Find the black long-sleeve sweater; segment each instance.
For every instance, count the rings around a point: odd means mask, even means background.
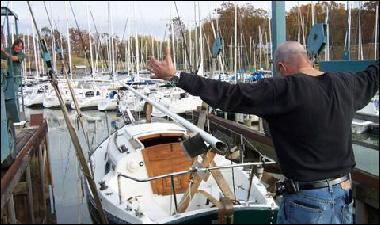
[[[299,181],[311,181],[337,177],[349,173],[355,165],[355,160],[352,148],[352,141],[351,122],[356,111],[366,106],[379,89],[379,64],[368,66],[365,71],[356,73],[325,73],[319,76],[310,76],[301,73],[284,77],[277,77],[262,80],[254,84],[247,84],[243,83],[233,84],[210,79],[206,79],[196,75],[181,73],[178,86],[193,95],[198,96],[212,107],[230,112],[254,114],[265,118],[268,122],[274,145],[282,172],[287,177]]]

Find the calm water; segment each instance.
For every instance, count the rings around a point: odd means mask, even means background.
[[[33,113],[43,113],[49,127],[48,138],[52,173],[53,177],[53,188],[55,200],[55,206],[57,221],[58,224],[65,224],[82,223],[89,224],[93,223],[91,219],[83,190],[81,186],[81,171],[76,157],[74,148],[63,117],[63,113],[59,110],[51,110],[47,109],[41,110],[26,109],[27,117]],[[108,137],[108,132],[112,132],[111,122],[115,121],[118,127],[122,126],[122,120],[116,116],[116,112],[109,112],[105,113],[95,110],[82,112],[88,117],[100,119],[96,121],[85,121],[84,126],[88,133],[91,146],[94,150],[104,139]],[[379,151],[360,146],[355,144],[353,147],[357,163],[357,167],[370,173],[375,175],[379,175]],[[378,135],[362,135],[359,138],[373,144],[379,145]],[[86,158],[88,155],[88,149],[81,129],[78,134],[82,147],[86,153]],[[70,113],[72,123],[78,130],[78,125],[75,120],[75,114],[73,110]]]
[[[63,118],[63,113],[59,110],[51,110],[47,109],[41,110],[30,110],[26,111],[28,119],[30,114],[37,113],[43,113],[45,118],[48,122],[48,139],[52,173],[53,179],[53,187],[55,202],[56,218],[58,224],[69,224],[82,223],[89,224],[93,223],[91,219],[83,190],[81,186],[81,171],[70,136],[66,128],[66,124]],[[108,137],[107,120],[109,129],[111,129],[111,121],[116,121],[118,126],[122,126],[122,121],[116,117],[116,112],[109,112],[106,113],[95,110],[82,112],[87,116],[96,117],[101,120],[95,121],[85,121],[84,126],[88,133],[90,144],[94,150],[104,139]],[[86,157],[88,157],[88,148],[81,129],[77,134],[81,142],[81,146],[85,152]],[[75,119],[75,114],[73,110],[70,113],[72,123],[78,130],[78,125]]]

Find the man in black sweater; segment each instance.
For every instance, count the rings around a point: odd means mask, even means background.
[[[281,76],[262,80],[252,84],[239,83],[233,84],[210,79],[206,79],[196,75],[175,71],[170,55],[170,49],[167,49],[165,61],[158,61],[153,58],[149,61],[149,67],[155,78],[170,80],[186,91],[193,95],[198,96],[211,106],[229,112],[253,114],[265,118],[268,122],[281,169],[285,177],[283,198],[277,218],[277,223],[352,223],[352,194],[350,173],[355,164],[351,135],[351,122],[356,111],[366,106],[379,89],[379,64],[369,66],[365,71],[356,73],[324,73],[314,69],[308,58],[307,53],[303,46],[296,42],[289,41],[282,44],[276,49],[274,65]]]

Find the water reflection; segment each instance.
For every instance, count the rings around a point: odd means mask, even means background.
[[[89,213],[85,195],[82,188],[81,175],[81,171],[70,136],[66,128],[66,124],[64,119],[63,114],[60,110],[54,110],[46,109],[42,110],[28,109],[26,112],[27,118],[30,119],[30,115],[36,113],[43,113],[44,117],[48,123],[48,142],[50,155],[50,159],[53,181],[53,187],[55,202],[55,207],[57,222],[58,224],[71,223],[87,223],[85,224],[93,223]],[[113,131],[111,125],[112,121],[116,121],[117,126],[121,127],[122,121],[116,116],[116,112],[100,112],[95,110],[93,111],[87,111],[83,112],[85,117],[84,126],[88,136],[91,149],[95,149],[104,140],[108,137],[108,133]],[[69,116],[73,126],[77,129],[77,134],[86,157],[88,157],[88,149],[82,129],[79,129],[79,124],[76,119],[76,115],[75,111],[70,111]]]

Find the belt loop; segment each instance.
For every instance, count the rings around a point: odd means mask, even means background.
[[[299,182],[294,182],[295,191],[298,192],[300,191],[299,185],[300,187]]]
[[[333,193],[332,185],[330,183],[328,179],[326,179],[327,185],[328,183],[328,188],[330,193]]]
[[[352,181],[351,172],[349,172],[349,175],[348,173],[350,183],[352,186]]]

